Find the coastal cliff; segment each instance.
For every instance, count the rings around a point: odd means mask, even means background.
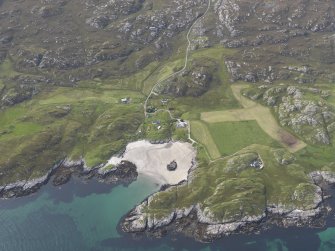
[[[58,186],[67,183],[71,178],[73,174],[83,179],[94,178],[102,180],[111,184],[129,184],[137,179],[138,174],[136,170],[136,166],[132,163],[127,161],[123,161],[114,167],[110,167],[102,165],[92,168],[88,168],[84,159],[73,160],[65,159],[54,166],[48,173],[41,177],[8,184],[0,187],[0,198],[7,198],[18,197],[31,194],[35,192],[52,179],[53,185]]]
[[[192,202],[184,190],[185,189],[191,193],[199,183],[202,168],[200,165],[199,170],[195,169],[191,171],[189,175],[193,179],[176,186],[171,186],[149,197],[131,211],[127,215],[120,224],[123,231],[136,235],[143,235],[159,237],[167,233],[182,233],[197,240],[206,242],[229,235],[237,233],[254,233],[268,228],[274,225],[285,227],[298,226],[320,227],[324,225],[325,217],[331,209],[327,205],[328,191],[335,182],[335,173],[330,171],[315,171],[306,175],[306,180],[300,184],[290,187],[282,181],[278,181],[282,187],[276,187],[277,192],[273,194],[269,193],[270,185],[266,187],[249,183],[245,178],[231,177],[226,176],[226,180],[217,185],[213,192],[208,192],[208,196],[202,193],[203,199],[199,199],[200,194],[195,195]],[[249,173],[249,181],[254,179],[250,172],[254,172],[259,177],[265,169],[273,167],[274,162],[264,161],[264,170],[256,170],[247,163],[251,161],[246,156],[246,152],[251,151],[251,147],[239,153],[245,159],[234,168],[244,168],[239,175],[244,172]],[[225,160],[225,167],[221,165],[220,169],[232,171],[230,165],[233,161]],[[225,192],[229,190],[229,194],[236,193],[235,197],[230,197],[229,201],[225,203]],[[289,164],[279,164],[280,172],[284,172]],[[251,200],[242,199],[241,194],[245,195],[250,191]],[[211,165],[212,173],[218,171]],[[264,153],[260,150],[258,153],[264,158]],[[290,179],[289,175],[285,174],[284,179]],[[169,206],[165,201],[169,201],[174,206]],[[224,174],[216,175],[224,178]],[[278,163],[283,161],[278,158]],[[217,184],[217,180],[211,182]],[[287,190],[283,192],[285,185]],[[214,201],[213,197],[219,199]],[[298,166],[293,166],[298,170]],[[237,157],[233,156],[230,160]],[[277,196],[282,193],[281,197]]]

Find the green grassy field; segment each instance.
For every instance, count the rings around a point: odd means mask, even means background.
[[[256,121],[242,121],[238,122],[227,122],[208,124],[209,131],[216,145],[222,156],[233,154],[241,149],[253,144],[257,144],[271,146],[280,146],[277,142],[270,137],[261,129]]]
[[[106,90],[95,88],[58,88],[53,91],[42,95],[38,100],[39,104],[43,105],[60,104],[68,104],[87,101],[98,101],[103,102],[107,104],[120,104],[120,100],[123,98],[130,98],[132,103],[140,103],[143,99],[145,97],[138,92],[126,90]]]
[[[200,121],[192,121],[191,124],[191,135],[194,139],[202,144],[207,150],[209,154],[211,159],[216,159],[220,157],[222,157],[221,156],[220,152],[211,135],[206,124]]]
[[[158,112],[153,115],[149,115],[142,127],[141,132],[142,130],[142,136],[147,139],[150,140],[156,141],[157,140],[164,140],[162,141],[170,140],[172,137],[172,126],[173,124],[171,119],[168,113],[164,111],[160,111],[162,112]]]
[[[240,103],[243,107],[243,109],[238,109],[218,111],[208,112],[201,113],[201,120],[210,123],[226,122],[235,121],[256,120],[261,128],[271,137],[275,140],[280,143],[287,148],[292,152],[295,152],[300,150],[307,146],[306,143],[301,140],[290,133],[280,126],[277,120],[273,115],[270,108],[264,106],[252,100],[245,97],[241,94],[242,89],[248,87],[248,85],[242,84],[235,84],[230,87],[235,97]]]
[[[307,168],[312,171],[321,169],[321,168],[330,163],[335,163],[335,159],[334,152],[335,154],[335,149],[334,145],[330,145],[332,146],[308,146],[305,148],[296,153],[297,158],[299,161],[301,163]]]

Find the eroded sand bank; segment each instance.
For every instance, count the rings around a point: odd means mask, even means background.
[[[196,152],[191,144],[182,142],[171,142],[163,144],[152,144],[147,141],[139,141],[128,144],[125,152],[122,157],[113,157],[109,160],[107,165],[116,165],[123,160],[130,161],[136,165],[138,173],[144,175],[152,177],[160,184],[168,184],[173,185],[187,179],[189,169],[191,168],[196,156]],[[176,161],[178,166],[175,171],[171,171],[167,170],[167,165],[173,161]]]

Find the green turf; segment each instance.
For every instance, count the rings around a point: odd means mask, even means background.
[[[256,121],[240,121],[238,122],[228,122],[208,124],[208,127],[213,139],[217,146],[220,152],[223,156],[232,154],[238,151],[243,148],[252,144],[257,144],[271,146],[278,146],[278,144],[262,130],[259,126]]]
[[[303,163],[307,170],[310,171],[318,170],[329,163],[335,162],[335,158],[334,153],[335,153],[335,149],[334,145],[329,145],[331,146],[309,146],[297,152],[297,158],[299,162]]]
[[[207,151],[211,159],[216,159],[221,157],[220,151],[218,150],[217,146],[210,133],[207,126],[204,122],[200,121],[191,121],[191,134],[192,138],[196,140],[198,143],[202,144]]]
[[[149,140],[154,141],[159,141],[163,140],[164,141],[169,140],[171,139],[173,130],[172,129],[173,124],[171,119],[169,113],[164,111],[159,111],[154,114],[149,114],[148,117],[143,125],[141,132],[144,137]]]
[[[150,204],[146,209],[148,214],[154,214],[157,218],[168,215],[176,208],[187,208],[192,205],[199,203],[202,208],[207,208],[217,220],[236,220],[240,219],[246,215],[257,215],[262,214],[267,204],[283,204],[290,208],[309,209],[313,202],[313,192],[316,188],[310,181],[304,168],[292,159],[287,165],[280,164],[280,159],[275,157],[284,154],[284,156],[291,154],[282,148],[276,149],[258,145],[252,145],[240,151],[234,155],[211,163],[198,159],[199,165],[193,175],[192,182],[187,184],[172,188],[166,191],[157,193],[154,197]],[[260,156],[264,164],[264,168],[260,170],[249,166],[243,168],[239,165],[232,165],[234,159],[238,158],[240,163],[249,163],[251,155]]]

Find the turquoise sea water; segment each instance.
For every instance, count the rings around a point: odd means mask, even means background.
[[[140,177],[137,181],[127,187],[121,186],[114,187],[94,181],[90,181],[86,184],[76,179],[61,187],[55,187],[47,185],[34,195],[22,198],[0,201],[0,250],[7,251],[62,251],[73,251],[80,250],[87,251],[120,250],[131,251],[140,250],[147,251],[180,250],[191,251],[195,250],[208,251],[216,250],[233,251],[260,251],[264,250],[273,251],[335,251],[335,220],[329,216],[328,227],[324,229],[300,229],[294,228],[286,229],[274,228],[263,233],[249,236],[239,235],[228,237],[211,244],[201,244],[183,237],[177,238],[147,239],[133,240],[129,236],[118,232],[117,227],[120,220],[125,214],[146,197],[160,188],[145,177]]]

